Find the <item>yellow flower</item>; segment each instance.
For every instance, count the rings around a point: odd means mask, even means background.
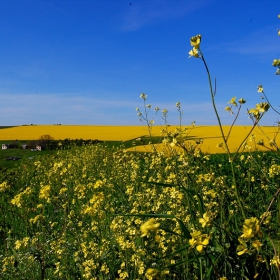
[[[258,250],[256,251],[259,251],[262,245],[263,247],[263,244],[258,240],[256,240],[252,242],[252,246]]]
[[[248,109],[248,114],[252,114],[254,117],[259,118],[260,113],[259,112],[259,111],[254,108],[253,108],[249,110]]]
[[[280,260],[279,256],[274,256],[273,259],[270,260],[270,265],[274,265],[278,267],[280,267]]]
[[[248,252],[248,249],[247,248],[243,250],[237,252],[237,255],[243,255],[243,254]],[[238,247],[237,247],[237,250],[238,250]],[[239,246],[239,245],[238,245]]]
[[[21,245],[21,241],[17,240],[15,242],[15,247],[14,245],[15,250],[16,250],[20,249]]]
[[[264,91],[263,86],[261,85],[258,86],[258,91],[259,93],[263,93]]]
[[[280,59],[276,60],[278,59],[274,59],[272,63],[272,66],[276,67],[280,66]]]
[[[249,219],[246,219],[243,226],[243,233],[240,237],[242,238],[249,239],[255,236],[260,235],[260,227],[259,220],[257,218],[253,217]]]
[[[22,247],[26,247],[28,244],[30,238],[28,237],[24,237],[22,241],[18,240],[16,240],[14,244],[15,244],[14,248],[16,249],[14,250],[17,250],[21,248]]]
[[[241,104],[245,104],[246,102],[247,101],[242,98],[241,98],[237,101]]]
[[[48,185],[46,185],[42,187],[40,191],[39,196],[40,199],[44,199],[48,200],[48,199],[50,196],[50,191],[51,187]]]
[[[147,95],[145,93],[141,93],[140,95],[140,99],[141,98],[145,100],[147,99]]]
[[[4,181],[4,182],[0,184],[0,192],[3,192],[9,189],[10,187],[6,181]]]
[[[261,109],[265,112],[268,111],[268,110],[270,107],[269,103],[265,102],[262,102],[259,104]]]
[[[201,36],[200,34],[192,37],[191,36],[190,42],[191,46],[193,46],[195,48],[199,48],[200,46],[201,40]]]
[[[279,175],[280,173],[280,165],[274,164],[269,168],[269,177],[274,177],[275,175]]]
[[[251,237],[254,237],[254,234],[252,229],[250,228],[245,228],[247,229],[243,229],[243,234],[240,236],[247,239],[253,238]]]
[[[229,104],[233,104],[231,105],[237,106],[237,104],[235,100],[236,100],[236,97],[235,97],[231,98],[231,100],[227,103]]]
[[[206,234],[202,234],[200,231],[194,230],[193,231],[191,234],[192,238],[189,241],[189,243],[191,247],[195,247],[196,245],[196,250],[201,253],[205,247],[209,244],[210,236]]]
[[[257,119],[259,119],[261,117],[261,113],[264,113],[269,109],[270,105],[266,102],[261,102],[260,104],[256,104],[256,108],[251,108],[253,109],[248,110],[248,114],[254,115],[253,116]]]
[[[157,269],[149,268],[148,270],[147,268],[146,275],[145,273],[146,278],[150,280],[150,279],[152,280],[154,276],[155,277],[159,272]]]
[[[189,57],[193,57],[191,56],[198,58],[199,58],[198,49],[197,48],[193,48],[189,53]]]
[[[197,246],[196,245],[196,249],[200,254],[203,250],[203,245],[201,244]]]
[[[263,220],[263,224],[266,225],[270,223],[272,216],[271,217],[271,212],[269,211],[270,212],[266,212],[260,216],[260,220],[261,219]]]
[[[159,229],[160,225],[160,223],[155,223],[154,218],[150,219],[146,222],[140,226],[140,229],[142,233],[141,237],[147,236],[150,231],[154,231],[155,232]]]
[[[233,112],[231,108],[232,107],[227,106],[226,105],[225,110],[231,113],[232,115],[233,113]]]
[[[243,255],[243,254],[248,252],[247,246],[245,241],[241,238],[238,239],[240,243],[237,247],[237,255]]]
[[[17,194],[11,201],[11,204],[15,205],[20,208],[22,204],[22,193]]]
[[[211,219],[211,215],[208,213],[204,213],[203,216],[204,217],[199,219],[199,223],[201,224],[203,228],[208,225],[209,225],[211,221],[210,217]]]
[[[209,244],[209,241],[210,237],[208,236],[203,239],[201,239],[200,244],[196,246],[196,250],[201,253],[205,247]]]

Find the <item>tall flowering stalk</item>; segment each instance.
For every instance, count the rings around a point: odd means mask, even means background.
[[[231,166],[231,168],[233,179],[233,185],[235,189],[235,194],[241,210],[244,219],[246,218],[242,203],[240,198],[238,186],[237,187],[235,173],[233,163],[232,156],[230,152],[226,136],[225,135],[222,125],[219,114],[217,110],[215,101],[216,89],[216,82],[214,88],[213,85],[211,75],[208,66],[201,50],[200,47],[202,37],[200,34],[192,37],[191,36],[190,43],[193,48],[189,53],[190,57],[200,58],[203,62],[208,76],[208,80],[210,89],[210,92],[212,103],[214,110],[218,123],[222,137],[223,141],[223,144],[228,155]]]

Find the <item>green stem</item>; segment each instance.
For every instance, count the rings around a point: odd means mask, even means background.
[[[278,114],[280,114],[280,112],[277,111],[272,105],[268,99],[266,94],[264,93],[266,92],[262,92],[265,98],[265,99],[272,109],[274,111]]]
[[[236,198],[240,207],[241,212],[244,219],[246,219],[246,218],[242,202],[241,201],[239,193],[239,188],[236,183],[236,178],[233,163],[232,157],[229,149],[226,137],[225,137],[220,118],[216,107],[215,100],[215,93],[217,93],[213,91],[212,81],[209,69],[202,53],[200,49],[200,58],[201,58],[203,62],[207,72],[209,85],[210,87],[210,91],[212,103],[219,126],[225,148],[229,158],[229,160],[231,167],[233,183]]]
[[[259,122],[263,115],[260,115],[262,116],[258,119],[260,120],[255,121],[252,128],[251,129],[247,135],[239,146],[235,153],[235,155],[234,155],[232,160],[234,161],[237,156],[240,149],[244,143],[248,138],[251,134]]]
[[[228,133],[227,138],[226,136],[226,141],[229,139],[232,129],[239,115],[241,108],[241,104],[238,109],[238,111],[232,124]]]

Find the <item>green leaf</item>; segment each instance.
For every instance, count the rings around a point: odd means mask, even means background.
[[[162,183],[147,181],[143,181],[143,183],[151,184],[165,187],[175,187],[175,185],[173,184]]]
[[[176,219],[179,223],[182,230],[184,234],[184,237],[188,238],[186,239],[190,239],[192,238],[190,233],[188,229],[187,229],[185,225],[180,219],[176,218]]]
[[[198,203],[200,213],[203,214],[204,212],[204,206],[203,201],[201,196],[193,190],[187,189],[186,187],[180,186],[181,189],[186,192],[195,205],[196,205],[196,199],[195,201],[194,196],[197,196],[199,200],[199,205]]]

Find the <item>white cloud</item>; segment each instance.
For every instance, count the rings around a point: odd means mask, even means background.
[[[9,125],[36,124],[55,124],[59,123],[64,124],[129,125],[140,125],[135,108],[139,107],[142,112],[144,111],[141,101],[130,102],[123,99],[114,100],[106,98],[100,99],[88,96],[57,94],[1,94],[1,99],[0,108],[2,116],[0,120],[0,125],[5,126]],[[196,103],[188,104],[182,103],[182,109],[183,113],[182,120],[182,125],[190,125],[193,120],[199,125],[217,125],[217,120],[211,102],[204,103]],[[161,110],[165,108],[168,110],[168,124],[179,125],[179,115],[174,103],[159,103],[155,105]],[[223,110],[226,105],[222,103],[216,104],[223,124],[231,124],[233,117]],[[263,124],[268,125],[273,125],[277,116],[270,111],[264,119]],[[238,124],[251,124],[251,120],[249,119],[245,109],[244,109],[238,121]],[[164,124],[160,111],[155,119],[155,124],[160,126]],[[154,105],[149,115],[149,119],[154,117]]]
[[[97,99],[90,97],[76,95],[54,94],[1,94],[1,101],[0,108],[2,113],[2,117],[0,121],[0,125],[15,125],[29,123],[51,123],[86,124],[93,124],[95,123],[104,124],[112,122],[115,123],[122,120],[116,120],[115,114],[125,115],[131,107],[131,118],[133,115],[133,111],[136,106],[133,102],[128,102],[124,100],[119,100]]]

